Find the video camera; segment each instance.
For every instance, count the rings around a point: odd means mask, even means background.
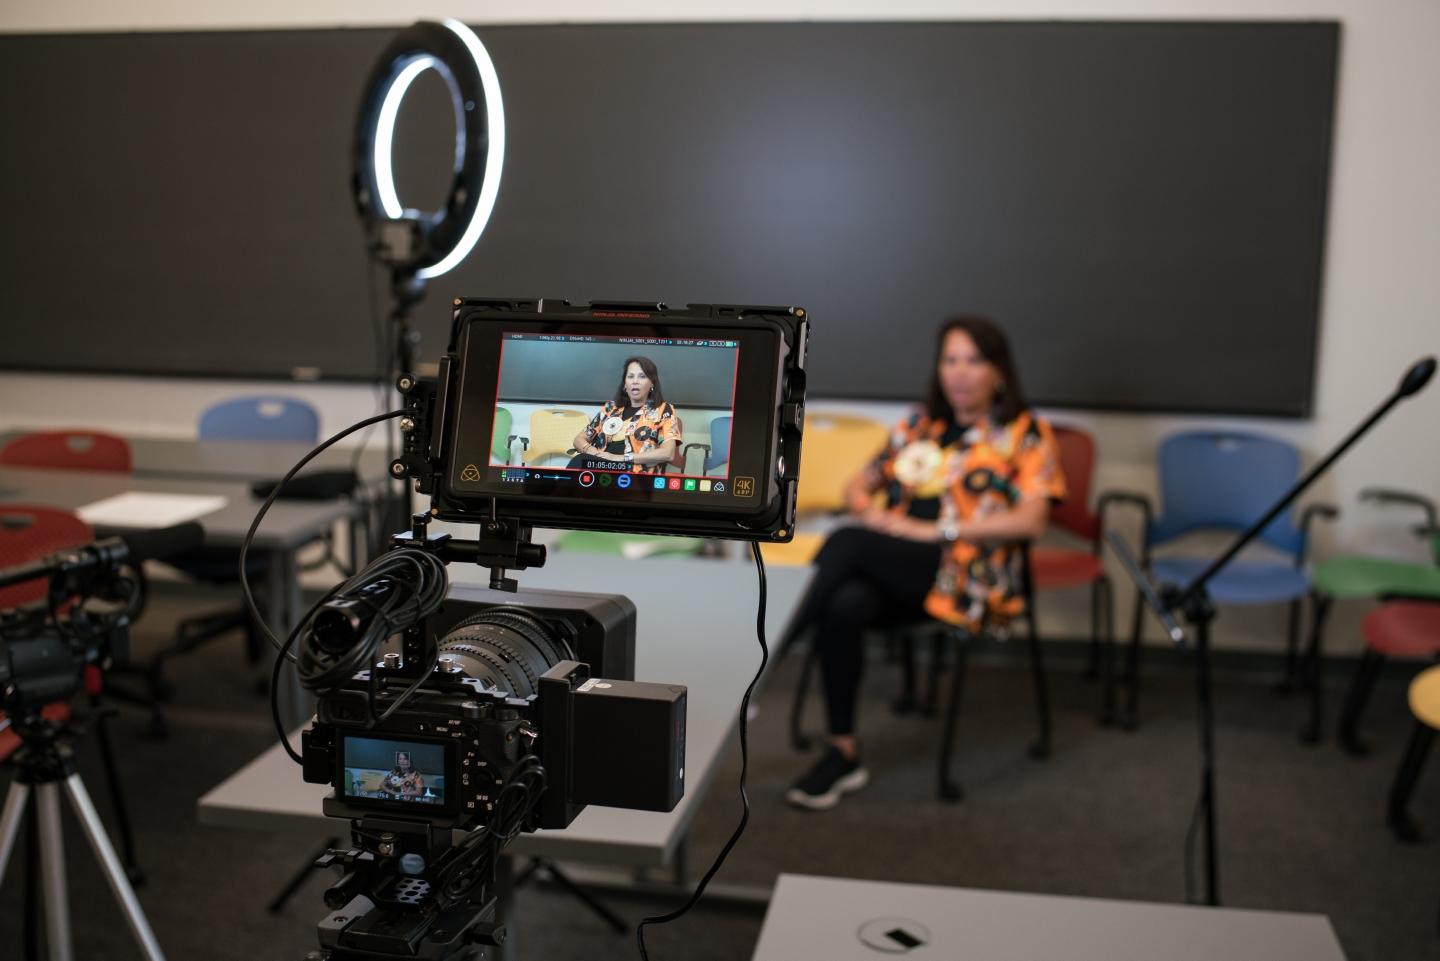
[[[143,582],[138,570],[145,560],[162,558],[201,544],[204,530],[193,522],[159,530],[141,531],[55,552],[40,559],[0,571],[0,590],[34,596],[35,604],[0,611],[0,711],[6,712],[18,727],[49,703],[67,701],[80,687],[85,665],[103,666],[128,660],[129,625],[143,603]],[[6,517],[4,523],[19,525],[31,523],[22,510]]]
[[[680,685],[634,681],[636,607],[623,596],[521,590],[505,573],[544,565],[545,548],[531,541],[533,526],[783,542],[792,536],[804,398],[805,312],[792,308],[614,303],[574,306],[565,301],[456,299],[449,349],[434,380],[401,376],[403,448],[390,469],[431,500],[389,552],[332,591],[301,624],[296,660],[301,682],[319,696],[316,723],[302,735],[304,777],[334,787],[324,813],[352,819],[352,848],[328,853],[320,864],[347,870],[325,896],[333,913],[320,924],[320,958],[332,960],[393,957],[472,958],[505,936],[496,916],[495,870],[501,848],[521,831],[567,826],[587,804],[669,812],[683,796],[686,690]],[[449,587],[444,565],[458,560],[491,568],[490,590]],[[474,542],[430,530],[431,520],[480,526]]]

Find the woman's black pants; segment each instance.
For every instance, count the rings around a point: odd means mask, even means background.
[[[791,627],[794,632],[811,631],[819,658],[829,731],[834,736],[854,733],[859,686],[864,666],[864,637],[866,632],[884,624],[900,624],[923,617],[923,601],[933,585],[941,555],[940,545],[903,539],[862,528],[843,528],[830,535],[815,559],[815,577]]]

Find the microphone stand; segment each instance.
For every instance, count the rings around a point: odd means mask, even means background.
[[[1124,543],[1113,531],[1107,536],[1126,569],[1171,639],[1182,646],[1186,636],[1170,615],[1177,610],[1192,627],[1195,635],[1197,695],[1200,727],[1201,767],[1200,813],[1203,818],[1205,847],[1206,904],[1217,907],[1220,902],[1218,890],[1213,693],[1210,654],[1210,627],[1217,613],[1205,586],[1339,458],[1399,402],[1419,392],[1433,376],[1438,362],[1429,356],[1411,365],[1393,392],[1368,417],[1299,480],[1284,496],[1237,538],[1209,566],[1185,586],[1163,585],[1158,595]]]

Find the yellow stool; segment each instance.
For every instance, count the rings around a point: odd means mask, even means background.
[[[1419,839],[1419,827],[1408,814],[1407,807],[1435,734],[1440,728],[1440,666],[1433,666],[1420,673],[1410,684],[1408,696],[1409,707],[1416,719],[1416,724],[1408,747],[1397,774],[1390,796],[1387,823],[1398,840],[1412,842]]]

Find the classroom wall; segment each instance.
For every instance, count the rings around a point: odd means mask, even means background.
[[[1054,415],[1095,431],[1102,455],[1097,485],[1153,491],[1153,450],[1158,438],[1175,429],[1220,425],[1265,432],[1299,445],[1313,459],[1339,439],[1377,403],[1411,361],[1440,347],[1440,177],[1440,113],[1432,108],[1440,88],[1440,59],[1433,55],[1434,38],[1440,35],[1440,8],[1430,0],[1222,0],[942,2],[855,0],[693,2],[562,0],[522,4],[467,2],[442,5],[373,0],[222,0],[202,6],[155,0],[126,3],[13,1],[0,7],[0,32],[208,29],[403,24],[423,16],[456,16],[476,25],[492,22],[803,19],[1339,19],[1342,33],[1326,274],[1322,302],[1315,417],[1304,421],[1144,416],[1065,411]],[[1356,504],[1358,490],[1380,482],[1440,493],[1440,450],[1434,425],[1440,418],[1440,386],[1399,409],[1318,487],[1317,495],[1344,507],[1342,520],[1319,536],[1318,550],[1367,550],[1424,561],[1426,552],[1405,530],[1415,516]],[[0,428],[91,423],[126,432],[189,435],[199,410],[217,398],[277,385],[102,377],[0,374]],[[391,402],[360,386],[314,384],[291,387],[319,406],[327,433]],[[1225,611],[1217,628],[1217,646],[1279,650],[1283,613]],[[1052,632],[1079,633],[1087,621],[1082,598],[1045,597],[1041,627]],[[1331,620],[1330,650],[1358,651],[1360,605],[1342,605]],[[850,409],[891,420],[901,405],[825,403],[819,407]],[[826,348],[823,318],[816,318],[816,350]],[[1155,363],[1184,363],[1184,344],[1175,344],[1175,354]],[[1129,591],[1121,591],[1120,611],[1128,610]]]

